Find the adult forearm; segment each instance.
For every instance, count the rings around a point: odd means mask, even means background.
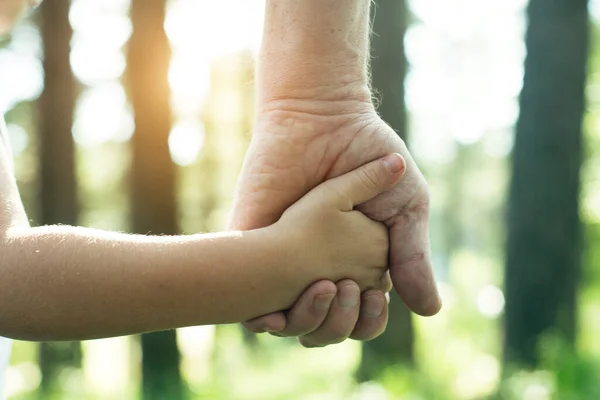
[[[80,340],[125,335],[195,325],[238,322],[289,306],[307,283],[294,282],[293,274],[275,261],[274,247],[264,237],[264,230],[220,235],[179,237],[145,237],[71,227],[18,228],[9,231],[0,250],[2,261],[0,267],[0,335],[27,340]]]
[[[292,92],[292,96],[301,96],[305,93],[314,98],[316,93],[304,91],[316,87],[324,88],[318,94],[319,99],[324,100],[336,99],[344,97],[369,99],[367,66],[369,54],[369,13],[371,0],[267,0],[263,44],[260,55],[258,73],[259,99],[261,103],[288,97],[288,93]]]

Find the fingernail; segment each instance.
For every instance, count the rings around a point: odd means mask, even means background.
[[[384,310],[385,304],[385,300],[379,296],[371,296],[364,300],[363,304],[361,308],[361,312],[365,315],[370,318],[375,319],[379,318],[382,314]]]
[[[404,160],[398,153],[394,153],[389,155],[382,159],[384,165],[390,174],[395,174],[401,172],[404,168]]]
[[[314,302],[314,308],[321,311],[328,311],[335,296],[335,294],[326,294],[322,295],[317,295]]]
[[[354,308],[358,306],[360,298],[360,289],[356,286],[352,285],[348,285],[341,290],[339,292],[338,302],[341,307],[348,308]]]

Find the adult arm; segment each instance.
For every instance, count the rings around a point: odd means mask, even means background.
[[[264,37],[257,70],[258,96],[258,114],[254,137],[244,166],[230,225],[243,230],[267,225],[278,218],[286,207],[316,185],[391,151],[402,153],[407,162],[407,174],[397,188],[364,205],[361,210],[374,219],[386,223],[392,234],[391,251],[391,273],[395,288],[413,311],[423,315],[434,315],[441,307],[432,273],[428,235],[429,194],[427,185],[403,142],[378,116],[371,100],[368,73],[370,0],[267,0]],[[269,330],[281,335],[301,335],[301,343],[314,346],[336,343],[348,337],[363,340],[371,339],[383,332],[387,319],[387,304],[382,292],[365,292],[360,302],[357,287],[346,283],[336,288],[333,282],[319,282],[308,290],[290,312],[272,314],[249,322],[245,325],[256,332]],[[338,294],[329,308],[317,305],[326,295]],[[340,307],[342,297],[347,307]]]

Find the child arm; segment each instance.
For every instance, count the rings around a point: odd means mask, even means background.
[[[148,237],[65,226],[29,228],[11,173],[0,172],[0,194],[19,207],[2,207],[0,220],[9,222],[0,232],[0,335],[27,340],[81,340],[147,332],[196,325],[238,322],[288,307],[310,283],[320,279],[339,280],[349,278],[361,283],[363,289],[376,287],[387,265],[387,232],[382,225],[371,221],[353,209],[354,205],[367,200],[388,189],[399,180],[401,173],[387,173],[382,161],[376,161],[348,174],[325,183],[314,190],[289,209],[277,224],[260,230],[206,235]]]
[[[14,228],[8,232],[2,244],[2,262],[0,269],[0,335],[27,340],[79,340],[124,335],[196,325],[237,322],[281,306],[282,296],[276,293],[279,286],[302,289],[300,279],[295,279],[293,272],[274,264],[284,256],[277,253],[281,247],[273,244],[266,230],[228,234],[156,237],[107,232],[77,227],[50,226],[37,228]]]

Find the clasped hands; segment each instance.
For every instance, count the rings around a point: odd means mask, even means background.
[[[404,177],[390,189],[356,208],[372,220],[384,223],[389,232],[389,270],[382,275],[380,287],[361,292],[358,283],[347,279],[340,281],[318,281],[306,290],[291,309],[259,317],[244,324],[247,329],[257,333],[268,332],[277,336],[297,336],[304,347],[318,347],[341,342],[349,338],[363,341],[373,339],[384,332],[388,318],[388,305],[385,293],[393,287],[412,311],[423,316],[434,315],[441,309],[441,302],[433,277],[428,233],[429,201],[430,197],[427,184],[401,138],[379,118],[371,102],[346,100],[342,101],[317,101],[292,99],[263,104],[259,109],[253,138],[241,173],[229,227],[233,229],[250,230],[275,223],[290,206],[318,185],[391,153],[400,154],[405,163]]]

